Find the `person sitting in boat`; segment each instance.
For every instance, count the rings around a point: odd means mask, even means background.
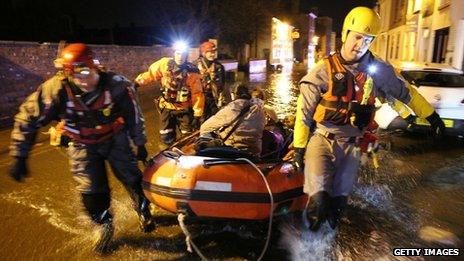
[[[270,106],[266,104],[267,97],[263,89],[258,87],[253,90],[251,94],[252,98],[262,100],[264,103],[263,109],[264,108],[266,123],[265,128],[263,132],[262,143],[262,148],[261,159],[272,159],[279,158],[283,152],[283,148],[285,143],[285,137],[288,137],[289,134],[284,125],[278,118],[276,111]]]
[[[277,114],[275,110],[270,106],[266,104],[267,98],[267,97],[263,89],[259,87],[258,87],[253,90],[251,94],[252,98],[259,99],[263,101],[264,102],[264,106],[263,106],[266,118],[266,126],[269,126],[277,124],[279,122]]]
[[[260,99],[256,99],[252,98],[251,93],[247,85],[240,84],[233,90],[232,95],[233,101],[227,105],[203,123],[200,128],[200,139],[207,139],[217,135],[220,141],[225,145],[241,150],[250,154],[255,157],[259,157],[261,153],[263,131],[266,123],[266,118],[264,110],[264,102]]]

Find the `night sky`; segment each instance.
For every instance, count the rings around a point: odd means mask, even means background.
[[[51,41],[58,40],[54,38],[64,37],[62,33],[65,23],[71,21],[78,28],[94,29],[135,26],[139,27],[146,26],[155,26],[162,27],[165,19],[181,19],[180,15],[172,12],[177,9],[172,7],[176,0],[159,1],[155,0],[28,0],[0,0],[0,40],[22,40]],[[311,7],[318,7],[319,16],[328,16],[333,18],[333,31],[340,32],[343,18],[350,9],[358,5],[373,6],[376,0],[300,0],[300,12],[308,12]],[[198,5],[202,0],[181,0],[181,2]],[[291,2],[283,0],[284,4]],[[172,8],[163,8],[170,5]],[[170,10],[171,14],[165,11]]]

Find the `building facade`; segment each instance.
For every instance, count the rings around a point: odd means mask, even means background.
[[[377,10],[382,18],[381,23],[381,32],[372,47],[372,50],[385,60],[390,61],[404,61],[427,62],[446,63],[463,70],[464,34],[464,0],[379,0]]]

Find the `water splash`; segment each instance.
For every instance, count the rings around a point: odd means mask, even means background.
[[[286,222],[281,224],[280,228],[281,234],[280,247],[289,251],[291,260],[299,261],[326,260],[335,260],[337,248],[335,238],[336,240],[337,230],[331,229],[327,222],[323,224],[317,232],[311,231],[301,225]]]

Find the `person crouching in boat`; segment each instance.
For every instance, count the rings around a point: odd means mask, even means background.
[[[244,151],[255,157],[259,157],[261,153],[262,137],[264,128],[266,123],[266,119],[263,101],[259,99],[253,99],[247,85],[240,84],[233,90],[232,95],[233,101],[224,107],[218,112],[203,123],[200,128],[200,139],[207,139],[217,135],[219,140],[225,145]]]

